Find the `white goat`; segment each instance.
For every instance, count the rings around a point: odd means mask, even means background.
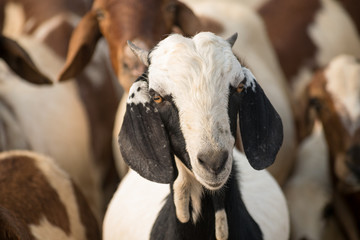
[[[211,33],[206,32],[197,34],[191,39],[176,35],[172,35],[163,40],[149,53],[130,43],[132,49],[149,68],[131,87],[123,124],[119,137],[120,148],[125,161],[144,178],[131,171],[121,183],[110,204],[105,216],[103,228],[104,239],[203,239],[287,239],[289,234],[289,220],[285,199],[275,180],[265,171],[257,171],[265,168],[272,164],[282,143],[282,124],[279,116],[256,81],[250,70],[242,66],[233,53],[231,47],[236,39],[237,34],[226,41]],[[239,115],[243,146],[247,157],[233,149]],[[157,183],[169,183],[163,185]]]
[[[27,151],[8,151],[0,153],[0,239],[28,239],[45,240],[49,239],[64,240],[100,239],[100,233],[97,222],[88,205],[84,197],[66,173],[56,165],[52,159],[36,153]]]

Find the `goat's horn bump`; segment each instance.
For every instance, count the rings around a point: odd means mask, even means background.
[[[145,66],[148,66],[148,56],[149,52],[146,50],[140,48],[133,43],[129,40],[128,39],[127,43],[130,48],[135,55],[140,59]]]
[[[238,36],[238,33],[237,32],[235,33],[230,37],[227,39],[227,41],[231,46],[232,48]]]

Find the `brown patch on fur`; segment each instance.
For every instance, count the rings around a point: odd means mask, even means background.
[[[1,34],[4,26],[5,16],[5,8],[6,2],[4,1],[0,1],[0,32]]]
[[[350,137],[344,127],[335,107],[334,101],[331,96],[326,89],[326,78],[323,71],[319,71],[315,76],[310,84],[308,89],[309,93],[310,104],[316,109],[317,114],[323,125],[326,138],[330,151],[330,155],[333,159],[339,152],[345,152],[346,147],[348,143]]]
[[[321,7],[320,0],[270,0],[259,9],[259,12],[265,23],[270,40],[274,47],[279,60],[286,77],[290,81],[292,77],[296,75],[301,67],[305,64],[312,68],[316,68],[317,66],[314,59],[316,51],[316,47],[309,37],[307,32],[308,28],[313,21],[316,13]]]
[[[32,237],[26,225],[22,220],[17,218],[8,210],[0,206],[0,239],[13,240],[30,240],[33,238]]]
[[[339,0],[343,6],[349,14],[355,25],[358,33],[360,36],[360,2],[357,0]]]
[[[50,47],[57,54],[65,60],[66,56],[68,48],[71,35],[73,30],[73,26],[67,22],[63,22],[50,32],[48,34],[44,40],[44,43]]]
[[[14,0],[14,2],[18,3],[23,6],[26,21],[31,19],[35,22],[32,28],[25,33],[32,33],[44,22],[59,13],[68,11],[76,14],[81,16],[90,9],[93,0],[38,0],[35,2],[32,0]]]
[[[87,202],[84,197],[81,193],[77,186],[73,183],[72,186],[74,190],[75,195],[78,207],[79,207],[79,215],[81,219],[81,221],[86,231],[86,239],[89,240],[94,240],[101,239],[101,236],[97,221],[92,213],[90,208]]]
[[[33,159],[26,156],[18,156],[16,157],[9,157],[0,161],[0,205],[12,212],[13,216],[26,224],[27,231],[30,232],[28,225],[39,225],[42,218],[45,217],[51,224],[60,228],[68,235],[70,234],[70,227],[69,218],[65,207],[61,201],[58,194],[51,186],[41,171],[37,168]]]

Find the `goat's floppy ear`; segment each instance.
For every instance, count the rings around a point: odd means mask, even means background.
[[[81,72],[90,61],[95,49],[97,42],[102,36],[97,19],[97,15],[96,11],[90,11],[82,18],[78,25],[74,30],[71,37],[68,50],[67,57],[65,64],[59,76],[59,82],[74,77]]]
[[[0,36],[0,58],[3,58],[10,68],[23,79],[34,84],[52,84],[52,81],[42,73],[40,72],[33,62],[31,58],[23,48],[16,42],[4,36]]]
[[[175,25],[179,26],[182,31],[183,31],[184,35],[191,36],[195,35],[197,33],[201,30],[201,24],[200,20],[195,14],[188,6],[181,2],[177,1],[176,15],[175,18]]]
[[[261,170],[271,165],[274,161],[283,141],[283,128],[281,119],[262,89],[255,79],[251,72],[247,68],[243,67],[245,77],[244,88],[242,92],[236,94],[239,117],[240,129],[244,150],[250,164],[254,169]]]
[[[164,125],[161,120],[160,115],[151,103],[148,91],[148,83],[142,76],[131,86],[127,105],[122,127],[119,136],[119,141],[121,153],[123,158],[128,165],[146,179],[160,183],[170,183],[174,177],[174,170],[169,141]]]

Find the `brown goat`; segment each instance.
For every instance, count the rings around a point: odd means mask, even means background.
[[[198,19],[186,5],[176,0],[95,0],[91,10],[84,17],[74,32],[70,44],[67,61],[62,73],[59,79],[66,79],[78,74],[87,64],[91,58],[98,40],[104,35],[109,45],[112,65],[122,86],[127,93],[132,83],[143,71],[144,67],[131,52],[126,43],[127,40],[131,40],[139,46],[145,49],[150,49],[159,41],[172,31],[174,27],[178,27],[186,35],[194,35],[200,28],[200,23]]]
[[[308,103],[308,107],[315,110],[316,116],[323,124],[325,136],[329,151],[330,167],[331,177],[337,202],[339,202],[350,216],[342,219],[344,227],[348,232],[350,239],[359,239],[350,236],[359,236],[360,222],[360,123],[360,61],[354,57],[345,55],[341,55],[333,60],[324,70],[318,71],[307,88]],[[351,225],[351,220],[356,223]],[[345,223],[343,219],[347,219]]]
[[[0,153],[0,238],[3,239],[71,239],[100,239],[100,232],[96,220],[89,207],[84,197],[66,173],[57,166],[51,159],[33,152],[23,151],[11,151]]]

